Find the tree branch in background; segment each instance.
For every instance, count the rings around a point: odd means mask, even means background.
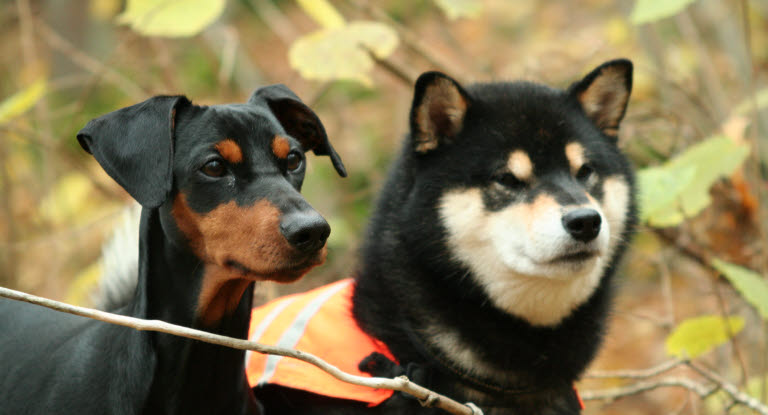
[[[43,37],[50,46],[68,57],[72,62],[95,75],[99,75],[120,89],[133,100],[138,101],[144,100],[149,94],[139,86],[129,79],[115,70],[107,66],[76,48],[74,45],[62,37],[46,24],[40,20],[36,20],[36,26]]]
[[[349,374],[311,354],[296,350],[266,345],[251,341],[223,336],[172,324],[157,320],[145,320],[72,305],[36,296],[2,287],[0,287],[0,297],[2,297],[46,307],[54,310],[140,330],[160,332],[241,350],[250,350],[260,353],[277,355],[297,359],[311,364],[344,382],[361,386],[399,391],[416,397],[424,406],[438,408],[457,415],[483,415],[482,411],[471,403],[463,404],[409,381],[407,377],[401,376],[394,379],[373,377],[362,377]]]
[[[607,371],[597,371],[587,374],[584,378],[609,379],[628,379],[637,380],[637,382],[624,386],[594,391],[584,391],[580,393],[582,399],[586,401],[595,400],[614,401],[620,398],[634,395],[664,387],[681,387],[695,394],[703,400],[718,391],[724,392],[731,401],[731,406],[744,406],[761,415],[768,415],[768,407],[755,398],[741,391],[733,384],[714,372],[709,370],[701,365],[687,360],[672,360],[651,368],[639,370]],[[676,377],[668,377],[652,381],[647,380],[679,367],[688,367],[705,379],[703,383],[688,378]]]

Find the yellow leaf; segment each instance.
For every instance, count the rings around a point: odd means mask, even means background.
[[[119,0],[90,0],[89,7],[89,14],[95,19],[103,21],[111,20],[113,17],[119,13],[123,3]]]
[[[327,29],[340,28],[345,25],[345,20],[341,14],[335,9],[331,3],[326,0],[297,0],[300,7],[321,26]]]
[[[339,28],[329,29],[322,29],[300,38],[293,43],[289,51],[289,58],[291,66],[307,79],[326,81],[335,80],[353,80],[368,86],[371,82],[368,74],[374,63],[369,53],[373,53],[378,58],[384,58],[390,55],[395,49],[399,42],[396,32],[388,26],[377,22],[357,21]]]
[[[89,208],[89,205],[94,202],[88,198],[92,192],[94,186],[90,179],[80,173],[70,173],[59,179],[52,190],[42,201],[39,208],[39,212],[42,218],[52,223],[59,225],[66,223],[78,217],[78,215],[85,217],[82,213]]]
[[[102,273],[102,266],[100,262],[95,262],[83,270],[77,275],[75,277],[67,292],[65,300],[68,303],[76,305],[85,306],[90,305],[90,295],[98,284],[100,278]]]
[[[225,0],[128,0],[125,11],[117,18],[118,23],[128,25],[137,32],[146,36],[185,37],[196,35],[216,20],[223,12],[225,5]]]
[[[454,20],[461,18],[475,18],[479,16],[483,10],[483,6],[480,1],[476,0],[434,0],[436,5],[444,12],[449,19]]]
[[[745,322],[743,318],[736,316],[729,317],[727,320],[720,316],[714,315],[709,315],[688,319],[679,324],[667,338],[665,342],[667,353],[672,356],[684,358],[695,358],[726,342],[744,328]]]
[[[32,108],[35,104],[46,92],[47,84],[45,79],[39,79],[23,90],[18,92],[0,103],[0,125],[5,124],[14,118],[22,114]]]

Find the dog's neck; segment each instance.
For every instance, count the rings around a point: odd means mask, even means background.
[[[158,319],[170,323],[204,330],[231,337],[247,338],[253,289],[253,284],[248,284],[233,310],[223,314],[214,324],[203,324],[200,314],[199,300],[203,274],[206,268],[193,254],[182,245],[172,243],[162,229],[158,209],[143,209],[140,230],[139,281],[132,311],[133,316],[148,319]],[[142,332],[153,346],[155,367],[148,405],[154,408],[162,408],[166,413],[207,412],[201,408],[212,408],[208,413],[227,412],[221,408],[250,404],[244,395],[250,395],[244,377],[243,363],[245,352],[162,333]],[[236,399],[236,390],[242,390],[243,399]]]

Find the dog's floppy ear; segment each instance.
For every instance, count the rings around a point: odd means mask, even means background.
[[[456,81],[441,72],[426,72],[420,76],[416,82],[413,101],[410,115],[411,133],[414,149],[417,153],[425,153],[436,148],[442,143],[458,134],[462,130],[464,118],[469,104],[469,96]]]
[[[617,138],[619,125],[625,114],[632,87],[633,67],[632,62],[626,59],[618,59],[604,63],[592,71],[583,79],[573,84],[569,89],[569,93],[578,100],[585,113],[605,135]]]
[[[144,207],[152,208],[160,206],[166,199],[172,188],[172,168],[175,115],[177,107],[190,104],[187,98],[182,96],[156,96],[138,104],[117,110],[92,120],[78,133],[77,138],[84,150],[93,155],[107,173]]]
[[[340,157],[330,143],[323,125],[315,113],[298,98],[289,88],[282,84],[276,84],[257,89],[250,98],[248,103],[258,105],[265,104],[274,115],[287,133],[300,141],[305,152],[311,150],[318,156],[326,155],[330,157],[333,165],[339,175],[343,177],[348,175]]]

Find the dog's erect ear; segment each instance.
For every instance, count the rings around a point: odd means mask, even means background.
[[[152,208],[160,206],[166,199],[172,188],[172,169],[174,129],[176,109],[181,105],[189,105],[187,98],[182,96],[157,96],[138,104],[117,110],[92,120],[78,133],[77,138],[84,150],[93,155],[107,173],[144,207]]]
[[[468,95],[456,81],[446,75],[439,72],[426,72],[419,77],[415,85],[414,97],[410,114],[411,132],[414,150],[419,153],[425,153],[436,148],[443,142],[452,138],[462,130],[464,118],[469,104]]]
[[[632,86],[633,68],[632,62],[626,59],[619,59],[607,62],[596,68],[583,79],[573,84],[569,89],[569,93],[579,101],[585,113],[604,134],[613,137],[618,136],[618,127],[625,114]]]
[[[343,177],[348,175],[340,157],[330,143],[323,125],[315,113],[298,98],[289,88],[282,84],[276,84],[260,88],[254,92],[248,102],[257,105],[266,104],[286,132],[293,137],[300,141],[305,152],[311,150],[318,156],[326,155],[330,157],[333,165],[339,175]]]

